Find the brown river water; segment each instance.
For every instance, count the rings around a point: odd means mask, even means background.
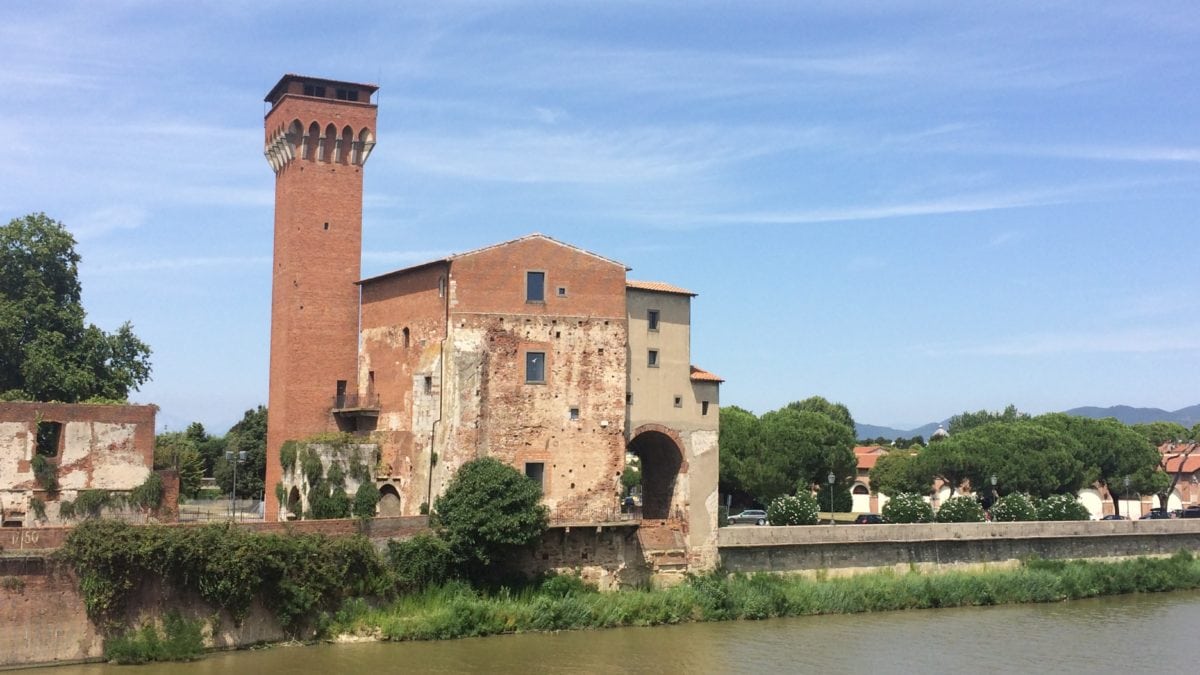
[[[1099,598],[1054,604],[911,611],[557,633],[513,635],[439,642],[334,644],[291,646],[215,654],[193,663],[134,666],[82,665],[25,671],[42,675],[211,675],[230,673],[260,674],[423,673],[926,673],[932,675],[955,673],[1200,673],[1200,591]]]

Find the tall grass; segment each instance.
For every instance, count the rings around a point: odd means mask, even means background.
[[[690,578],[686,583],[667,589],[623,591],[603,594],[568,584],[515,591],[481,592],[464,583],[452,583],[403,597],[386,606],[374,608],[359,600],[345,604],[326,627],[329,632],[374,635],[386,640],[430,640],[520,632],[656,625],[695,621],[754,620],[774,617],[1057,601],[1115,594],[1200,588],[1200,561],[1190,553],[1181,552],[1169,558],[1142,558],[1112,562],[1068,561],[1030,561],[1017,568],[964,572],[923,573],[882,571],[844,578],[818,579],[762,574],[748,575],[719,573]]]

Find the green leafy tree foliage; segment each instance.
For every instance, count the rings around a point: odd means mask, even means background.
[[[1032,420],[1021,420],[1007,422],[994,422],[951,436],[940,444],[960,448],[975,459],[967,476],[973,486],[990,486],[990,476],[995,475],[998,480],[996,488],[1000,493],[1025,492],[1037,497],[1043,497],[1058,493],[1075,493],[1088,482],[1088,467],[1080,458],[1083,453],[1081,445],[1073,437]]]
[[[353,504],[352,512],[354,516],[360,519],[368,519],[373,518],[376,514],[376,510],[380,497],[379,491],[372,482],[365,482],[360,484],[356,492]]]
[[[945,441],[930,445],[927,449],[921,452],[916,461],[919,475],[940,478],[953,496],[963,483],[973,478],[977,481],[983,474],[984,458],[967,443],[958,442],[952,437]]]
[[[1085,521],[1090,519],[1090,514],[1085,506],[1073,495],[1063,494],[1049,496],[1037,503],[1037,519],[1043,521]]]
[[[1005,423],[1029,419],[1029,414],[1018,411],[1014,405],[1010,404],[1003,411],[997,412],[982,410],[974,412],[965,412],[951,417],[948,424],[947,431],[952,435],[964,432],[984,425],[998,422]]]
[[[1034,503],[1029,496],[1022,493],[1012,493],[999,498],[991,509],[992,519],[997,522],[1023,522],[1037,520],[1038,516]]]
[[[985,520],[984,512],[978,500],[972,496],[958,496],[950,498],[943,502],[937,512],[936,517],[937,522],[946,523],[981,522]]]
[[[244,452],[246,458],[237,466],[237,496],[242,499],[259,498],[263,495],[266,466],[266,435],[268,412],[264,406],[260,405],[244,412],[243,418],[232,427],[224,437],[224,452],[215,460],[214,476],[223,493],[228,494],[233,486],[233,461],[227,454]],[[232,457],[242,457],[235,454]]]
[[[454,556],[446,542],[430,533],[424,532],[404,541],[389,541],[387,550],[388,559],[397,579],[397,583],[401,590],[412,592],[420,591],[432,586],[439,585],[453,578],[454,570]]]
[[[1116,489],[1124,489],[1124,477],[1131,477],[1131,487],[1142,494],[1161,494],[1169,484],[1166,475],[1158,472],[1162,456],[1155,447],[1144,435],[1114,419],[1098,420],[1055,413],[1034,418],[1036,423],[1069,435],[1079,444],[1079,457],[1086,466],[1091,479],[1107,487],[1116,507],[1117,498]],[[1165,494],[1162,501],[1165,507]]]
[[[482,458],[468,462],[461,466],[434,505],[436,527],[440,537],[448,544],[458,563],[471,579],[483,578],[489,566],[504,562],[506,556],[518,548],[535,544],[547,527],[548,511],[541,503],[541,491],[537,484],[513,468],[493,458]]]
[[[195,497],[199,491],[203,475],[203,460],[194,442],[182,432],[165,432],[156,436],[154,458],[154,470],[170,469],[178,472],[181,496]]]
[[[935,521],[932,507],[923,498],[921,494],[907,493],[902,493],[891,497],[883,507],[881,515],[886,523],[927,523]]]
[[[1171,442],[1186,441],[1194,438],[1193,431],[1177,423],[1160,421],[1150,423],[1130,425],[1130,428],[1141,435],[1156,447]]]
[[[826,482],[819,485],[816,496],[818,503],[822,509],[829,509],[831,504],[830,496],[831,490],[833,495],[832,504],[834,512],[847,513],[853,511],[853,499],[849,484],[845,480],[840,480],[831,486]]]
[[[771,502],[767,509],[768,520],[771,525],[812,525],[817,523],[819,510],[816,498],[809,493],[802,493],[795,495],[782,495]]]
[[[839,485],[847,485],[853,480],[858,462],[853,452],[854,436],[852,428],[834,420],[825,414],[786,407],[763,415],[759,421],[756,443],[742,465],[742,482],[746,490],[761,503],[769,503],[777,497],[826,482],[826,475],[832,470]]]
[[[73,402],[91,399],[125,400],[130,392],[146,382],[150,376],[149,347],[137,338],[128,322],[111,334],[85,322],[77,271],[79,260],[74,239],[61,224],[40,213],[14,219],[0,229],[0,398]]]
[[[931,474],[927,472],[917,453],[898,449],[879,457],[870,472],[870,487],[873,492],[889,495],[904,493],[928,494],[931,490],[933,481]]]
[[[719,488],[722,493],[727,494],[745,491],[742,480],[744,462],[754,453],[759,420],[753,413],[736,406],[721,406],[719,413],[719,444],[720,448],[719,465]]]
[[[210,436],[201,422],[192,422],[183,433],[194,442],[201,455],[204,465],[204,476],[213,477],[216,464],[223,454],[225,447],[225,438],[218,436]]]
[[[803,400],[790,403],[785,407],[792,410],[813,412],[825,415],[834,421],[848,427],[853,431],[855,427],[855,422],[849,410],[844,404],[831,402],[821,396],[814,396]]]

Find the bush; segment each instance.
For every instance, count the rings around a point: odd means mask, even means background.
[[[1085,521],[1090,519],[1090,514],[1086,507],[1073,495],[1065,494],[1055,494],[1040,501],[1037,505],[1037,519],[1043,521]]]
[[[373,518],[376,514],[376,508],[380,499],[380,495],[379,491],[372,483],[364,482],[358,488],[355,495],[352,512],[354,516],[361,519],[368,519]]]
[[[728,525],[729,511],[728,507],[724,505],[720,505],[718,508],[717,521],[717,527],[724,527]]]
[[[998,499],[991,509],[992,519],[997,522],[1019,522],[1038,520],[1036,508],[1029,496],[1023,493],[1011,493]]]
[[[922,496],[914,493],[901,493],[891,498],[884,506],[881,515],[886,523],[928,523],[934,520],[932,507],[923,500]]]
[[[983,522],[985,518],[984,511],[975,496],[966,496],[960,495],[946,500],[941,506],[936,515],[937,523],[948,523]]]
[[[189,661],[199,658],[203,653],[202,622],[198,620],[187,620],[176,612],[170,612],[164,617],[162,634],[152,623],[145,623],[140,630],[133,630],[108,638],[104,645],[105,659],[119,664],[140,664],[155,661]]]
[[[541,503],[541,490],[539,485],[512,467],[494,458],[482,458],[465,463],[457,471],[444,492],[434,503],[435,519],[439,535],[450,547],[457,561],[474,581],[499,571],[493,564],[501,561],[515,549],[536,543],[547,527],[548,511]]]
[[[539,585],[538,590],[541,594],[556,598],[562,598],[585,594],[599,592],[596,587],[584,581],[580,575],[574,574],[558,574],[550,571]]]
[[[392,541],[388,543],[388,558],[399,588],[406,591],[420,591],[432,586],[442,584],[453,577],[454,565],[454,558],[448,544],[431,533],[421,533],[406,541]]]
[[[818,517],[818,508],[816,498],[807,494],[787,495],[779,497],[770,503],[767,509],[768,519],[771,525],[811,525],[816,524]]]

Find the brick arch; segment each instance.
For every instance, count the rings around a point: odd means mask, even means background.
[[[673,442],[676,448],[679,452],[680,465],[679,474],[687,473],[688,465],[684,457],[684,448],[686,447],[678,432],[671,428],[657,423],[648,423],[640,426],[633,430],[630,436],[630,445],[641,435],[648,432],[656,432],[668,436]]]

